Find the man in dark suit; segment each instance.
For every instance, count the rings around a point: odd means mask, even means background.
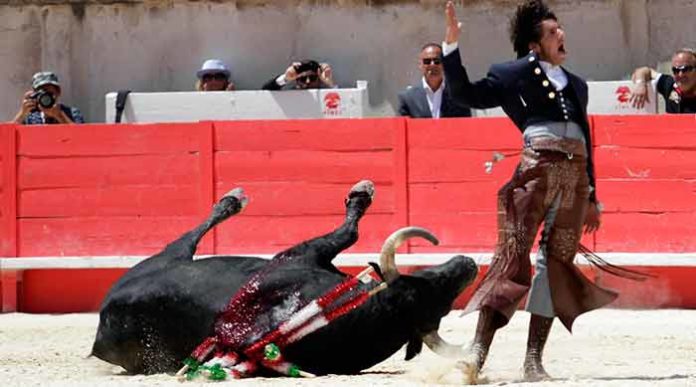
[[[420,69],[423,75],[419,83],[409,87],[399,94],[399,115],[415,118],[465,117],[471,117],[471,111],[466,105],[452,101],[444,76],[442,61],[442,49],[440,45],[435,43],[428,43],[422,47],[418,60]]]
[[[498,241],[491,266],[469,302],[465,311],[480,311],[474,340],[463,364],[469,382],[475,382],[484,363],[496,330],[506,325],[523,298],[528,294],[525,310],[531,313],[526,354],[523,367],[525,381],[536,381],[549,378],[542,365],[542,353],[555,316],[569,330],[578,315],[610,303],[618,294],[591,283],[573,263],[577,250],[601,267],[607,264],[579,245],[582,232],[594,232],[600,225],[600,207],[596,196],[591,137],[587,116],[588,90],[586,82],[560,65],[566,60],[565,33],[553,12],[540,0],[527,0],[518,6],[510,24],[510,35],[518,60],[492,65],[486,77],[477,81],[470,81],[461,60],[457,43],[460,27],[451,0],[446,5],[447,30],[443,50],[444,71],[453,98],[475,108],[485,109],[500,106],[521,132],[524,144],[516,172],[498,193]],[[535,277],[531,278],[530,251],[542,222],[544,226],[536,260]]]

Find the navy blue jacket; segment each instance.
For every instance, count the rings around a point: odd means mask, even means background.
[[[591,188],[590,201],[596,202],[595,178],[589,122],[587,118],[588,88],[584,80],[563,68],[568,80],[568,86],[562,91],[566,98],[573,98],[573,103],[579,110],[574,119],[564,112],[565,105],[561,98],[561,93],[557,92],[539,64],[538,57],[533,53],[514,61],[492,65],[486,77],[473,83],[469,79],[457,49],[444,57],[443,63],[445,74],[452,97],[459,100],[473,108],[484,109],[500,106],[521,132],[529,125],[542,118],[547,121],[563,121],[572,120],[579,124],[585,137],[588,157],[587,171]]]

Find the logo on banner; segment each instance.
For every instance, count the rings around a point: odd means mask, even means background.
[[[339,116],[343,114],[341,102],[341,96],[336,92],[330,92],[325,95],[323,99],[324,103],[324,109],[323,114],[326,116]]]
[[[628,104],[630,97],[631,91],[629,87],[627,86],[620,86],[616,89],[615,93],[617,97],[617,101],[621,104]]]

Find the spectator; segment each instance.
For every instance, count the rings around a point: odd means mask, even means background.
[[[61,88],[57,76],[52,72],[38,72],[33,75],[32,84],[32,90],[25,92],[21,106],[13,121],[18,124],[28,125],[41,124],[63,124],[84,123],[84,119],[81,113],[77,108],[64,105],[58,102],[61,94]]]
[[[294,81],[294,89],[308,89],[331,88],[336,87],[332,77],[332,70],[329,64],[325,63],[319,63],[313,60],[306,60],[301,62],[294,62],[288,67],[284,73],[266,82],[262,87],[263,90],[280,90],[289,83]]]
[[[200,70],[198,70],[196,74],[198,79],[196,83],[196,91],[232,91],[236,88],[231,79],[231,72],[224,62],[218,59],[208,59],[203,64]]]
[[[421,81],[417,84],[409,87],[399,94],[399,115],[415,118],[465,117],[471,117],[471,111],[467,106],[452,99],[444,77],[444,72],[442,62],[442,49],[440,45],[435,43],[428,43],[422,47],[418,60],[418,66],[422,74]]]
[[[684,48],[676,51],[672,58],[672,76],[659,73],[655,70],[648,67],[642,67],[635,70],[631,78],[635,84],[631,96],[631,102],[634,107],[641,108],[649,101],[647,83],[654,80],[656,91],[664,97],[667,113],[696,113],[696,51]]]

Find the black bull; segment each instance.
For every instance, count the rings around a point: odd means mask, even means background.
[[[181,367],[183,359],[202,341],[213,334],[215,320],[231,298],[252,274],[270,263],[262,258],[222,256],[193,260],[197,245],[205,233],[222,221],[242,210],[247,200],[239,188],[224,196],[206,221],[167,246],[163,251],[133,267],[111,289],[102,304],[98,329],[92,352],[94,356],[123,368],[130,373],[147,373],[172,372]],[[455,299],[477,274],[477,266],[471,258],[457,255],[444,264],[418,271],[410,275],[399,275],[394,262],[394,251],[405,238],[419,235],[436,243],[436,239],[425,230],[410,228],[393,234],[385,243],[380,261],[384,277],[390,286],[372,297],[363,305],[283,350],[284,357],[306,371],[317,374],[353,374],[381,362],[408,343],[406,358],[410,359],[421,351],[423,341],[439,353],[453,349],[441,340],[437,332],[441,318],[449,312]],[[346,279],[347,275],[338,270],[331,262],[338,253],[354,244],[358,238],[358,222],[371,203],[374,190],[372,182],[364,181],[355,185],[346,199],[346,216],[343,224],[331,233],[299,244],[279,254],[291,258],[269,272],[260,291],[268,295],[266,302],[282,305],[290,293],[299,295],[306,302],[318,297]],[[280,322],[270,310],[256,322],[268,329],[277,326]],[[374,287],[374,283],[360,286]]]

